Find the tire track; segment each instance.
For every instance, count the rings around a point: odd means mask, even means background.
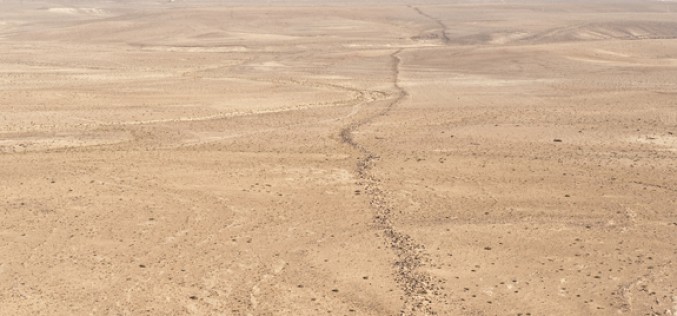
[[[390,246],[396,256],[396,260],[394,264],[396,280],[405,294],[403,307],[401,308],[400,315],[436,315],[432,307],[432,299],[436,295],[438,288],[433,278],[418,270],[428,261],[424,246],[415,242],[412,237],[396,229],[392,222],[393,209],[385,191],[381,187],[381,180],[370,173],[379,158],[378,154],[355,140],[352,133],[363,126],[368,125],[377,119],[387,114],[408,96],[408,92],[399,85],[399,77],[401,61],[399,54],[403,51],[400,49],[390,55],[392,61],[393,85],[396,91],[396,98],[386,106],[383,110],[343,128],[340,132],[341,141],[359,151],[361,156],[357,163],[358,184],[364,186],[364,193],[370,197],[370,205],[374,211],[373,223],[376,229],[381,231],[386,243]]]
[[[0,126],[0,134],[5,133],[38,132],[36,131],[52,131],[55,129],[83,129],[105,127],[136,126],[171,123],[193,122],[197,122],[219,120],[238,117],[299,111],[331,107],[352,106],[354,111],[343,117],[335,118],[330,120],[338,120],[355,115],[361,104],[372,102],[386,97],[387,93],[376,90],[361,90],[346,86],[316,82],[293,80],[270,80],[248,79],[252,81],[294,85],[316,88],[320,87],[354,93],[350,98],[342,99],[337,99],[330,103],[304,104],[291,105],[283,107],[255,110],[243,110],[228,112],[219,112],[214,114],[208,115],[189,117],[181,117],[158,119],[138,120],[114,122],[108,122],[98,121],[91,119],[84,119],[94,123],[84,123],[56,125],[57,124],[35,124],[17,129],[11,129],[6,125]]]

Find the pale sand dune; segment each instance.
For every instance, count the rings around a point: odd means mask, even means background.
[[[202,0],[152,1],[4,0],[0,8],[0,315],[677,315],[677,102],[677,3],[665,1],[438,1]]]

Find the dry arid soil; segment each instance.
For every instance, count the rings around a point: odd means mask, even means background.
[[[0,0],[0,315],[677,315],[677,1],[402,1],[230,1]]]

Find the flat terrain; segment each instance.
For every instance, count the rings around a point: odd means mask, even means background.
[[[677,315],[677,1],[360,1],[152,1],[0,0],[0,315]]]

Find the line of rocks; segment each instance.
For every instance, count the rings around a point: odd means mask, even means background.
[[[437,315],[432,306],[432,298],[438,294],[439,288],[432,277],[418,270],[428,261],[424,246],[417,243],[408,235],[395,229],[391,220],[393,211],[386,194],[381,188],[381,181],[369,173],[379,157],[363,145],[356,142],[352,135],[356,129],[371,122],[376,119],[387,114],[395,106],[407,97],[408,93],[399,84],[399,69],[401,61],[398,51],[390,55],[392,59],[393,85],[398,92],[397,97],[381,111],[372,116],[352,124],[341,130],[340,137],[343,143],[347,144],[361,152],[362,156],[357,163],[357,173],[360,185],[364,186],[364,193],[371,197],[370,204],[375,211],[374,225],[377,230],[381,231],[386,243],[394,252],[397,258],[394,264],[397,284],[399,283],[405,295],[404,304],[399,315]]]

